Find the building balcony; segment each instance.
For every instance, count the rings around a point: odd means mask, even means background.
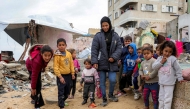
[[[127,4],[134,3],[138,3],[139,0],[122,0],[122,2],[120,2],[119,8],[121,8]]]

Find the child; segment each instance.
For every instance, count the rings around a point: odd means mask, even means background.
[[[161,56],[160,55],[160,45],[157,45],[156,50],[157,57]]]
[[[94,99],[95,87],[95,83],[99,84],[99,77],[97,72],[96,69],[92,68],[91,61],[90,59],[86,59],[84,62],[85,66],[85,68],[82,73],[82,77],[80,78],[82,78],[81,83],[81,87],[84,81],[84,87],[83,96],[84,102],[83,100],[82,105],[86,104],[87,103],[88,95],[89,95],[91,100],[91,104],[92,104],[96,103],[94,102],[95,98]]]
[[[175,85],[176,79],[177,78],[179,82],[183,82],[184,81],[182,76],[182,72],[176,57],[177,55],[177,50],[175,44],[171,41],[164,41],[160,47],[160,50],[161,56],[156,60],[152,66],[153,69],[158,69],[159,81],[160,88],[159,93],[159,109],[171,109],[171,106],[173,97],[173,93]]]
[[[66,40],[62,38],[60,38],[57,40],[57,44],[58,50],[57,49],[54,55],[54,70],[55,74],[57,77],[58,93],[58,104],[60,108],[60,109],[64,109],[65,103],[65,101],[68,97],[70,90],[70,86],[72,79],[75,79],[75,74],[73,62],[72,56],[66,49],[67,43],[66,45]],[[72,74],[72,78],[71,76]]]
[[[153,49],[149,47],[147,47],[143,49],[143,55],[145,60],[141,63],[141,66],[139,70],[139,74],[140,74],[142,79],[145,80],[143,94],[145,106],[145,109],[149,109],[149,98],[150,92],[151,92],[154,105],[154,109],[158,109],[158,93],[159,89],[158,80],[157,71],[152,68],[152,64],[156,61],[155,60],[153,57]]]
[[[125,90],[131,90],[131,88],[130,88],[132,85],[132,74],[136,63],[135,62],[138,57],[136,49],[136,44],[134,43],[130,43],[127,48],[128,48],[129,54],[126,56],[123,67],[123,72],[121,80],[122,86],[121,88],[125,88],[126,83],[127,81],[127,85],[129,87]]]
[[[132,76],[133,76],[133,80],[134,90],[135,96],[134,94],[134,99],[137,100],[139,99],[140,95],[138,89],[139,89],[138,82],[139,71],[138,71],[140,67],[140,63],[138,63],[136,62],[135,68],[134,68]],[[138,48],[137,50],[138,56],[139,59],[142,54],[142,48]],[[138,60],[138,59],[137,58],[137,60]]]
[[[40,109],[40,107],[44,105],[44,103],[41,92],[41,73],[42,69],[44,71],[46,66],[47,66],[48,63],[51,59],[53,55],[53,52],[51,48],[47,45],[35,45],[31,47],[29,51],[29,56],[26,61],[26,66],[30,74],[29,79],[31,79],[31,97],[35,106],[36,109]]]
[[[128,50],[127,46],[132,42],[132,38],[130,36],[126,36],[124,39],[124,45],[125,45],[122,49],[121,59],[119,61],[120,66],[119,77],[119,87],[118,96],[120,96],[126,93],[126,92],[122,89],[126,87],[124,86],[122,86],[122,81],[121,81],[123,69],[123,65],[125,58],[128,54]]]
[[[67,50],[71,53],[73,59],[75,72],[75,79],[72,80],[71,88],[70,93],[72,89],[72,95],[69,96],[69,99],[73,99],[75,94],[76,88],[76,87],[77,73],[80,72],[80,65],[77,59],[76,58],[76,50],[75,49],[71,49]]]
[[[139,78],[140,82],[139,80],[140,85],[138,91],[141,92],[143,91],[144,82],[145,81],[141,79],[141,76],[139,76]],[[145,49],[143,48],[150,47],[153,51],[153,46],[150,44],[149,43],[145,43],[145,45],[144,43],[142,49]],[[137,60],[136,62],[140,64],[144,59],[143,53]]]

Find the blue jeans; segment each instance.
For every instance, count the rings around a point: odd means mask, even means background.
[[[143,94],[145,106],[148,107],[149,107],[149,98],[150,92],[152,95],[152,97],[154,105],[154,109],[158,109],[158,100],[159,88],[159,84],[157,83],[145,83],[144,86]]]
[[[134,89],[138,90],[139,86],[138,85],[138,77],[134,77],[133,80]]]
[[[108,72],[109,84],[109,95],[113,95],[114,89],[116,82],[116,72]],[[102,71],[100,71],[100,86],[102,93],[103,96],[101,97],[106,98],[106,85],[105,87],[106,79],[106,72]]]

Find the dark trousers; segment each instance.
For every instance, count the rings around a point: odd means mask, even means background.
[[[154,103],[154,109],[158,109],[158,98],[159,88],[159,84],[157,83],[145,83],[144,86],[143,94],[145,106],[148,107],[149,107],[149,98],[150,92],[152,94],[152,98]]]
[[[70,94],[72,89],[72,94],[74,97],[76,90],[76,84],[77,78],[77,74],[75,74],[75,79],[72,79],[70,90]]]
[[[57,77],[58,92],[58,104],[60,108],[64,108],[65,104],[65,100],[67,99],[70,92],[71,77],[71,74],[67,74],[69,75],[62,75],[63,79],[64,77],[65,83],[66,84],[63,84],[61,83],[59,78]]]
[[[41,78],[41,71],[38,76],[37,82],[36,85],[36,95],[34,96],[31,95],[31,97],[34,101],[35,99],[35,108],[38,108],[44,105],[44,103],[41,92],[41,85],[42,87]]]
[[[132,75],[133,71],[128,71],[126,75],[126,79],[128,87],[132,86]]]
[[[138,77],[134,77],[133,80],[134,89],[138,90],[137,89],[139,88],[138,83]]]
[[[93,103],[95,99],[94,96],[95,88],[95,84],[87,84],[85,83],[84,85],[83,98],[85,100],[89,99],[88,98],[88,94],[90,98]]]
[[[127,79],[126,76],[124,77],[121,76],[120,82],[118,83],[120,83],[119,86],[120,91],[124,91],[123,90],[126,86]]]

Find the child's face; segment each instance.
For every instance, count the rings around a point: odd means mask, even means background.
[[[75,50],[72,54],[72,58],[76,58],[76,52]]]
[[[127,46],[131,43],[131,40],[124,40],[124,45]]]
[[[167,57],[171,56],[173,52],[172,48],[168,47],[165,47],[163,50],[163,57]]]
[[[153,53],[152,52],[148,50],[144,50],[143,53],[144,58],[147,60],[151,59],[153,57]]]
[[[86,62],[85,63],[85,67],[86,69],[90,69],[92,66],[90,63]]]
[[[66,48],[67,45],[63,42],[59,42],[57,46],[60,52],[64,52]]]
[[[137,53],[138,51],[138,56],[142,55],[142,50],[138,50]]]
[[[130,45],[128,48],[130,54],[132,54],[134,50],[133,49]]]
[[[159,57],[160,55],[160,50],[158,49],[157,48],[156,53]]]
[[[52,53],[50,52],[43,52],[45,53],[41,54],[43,59],[45,62],[49,62],[52,56]]]

